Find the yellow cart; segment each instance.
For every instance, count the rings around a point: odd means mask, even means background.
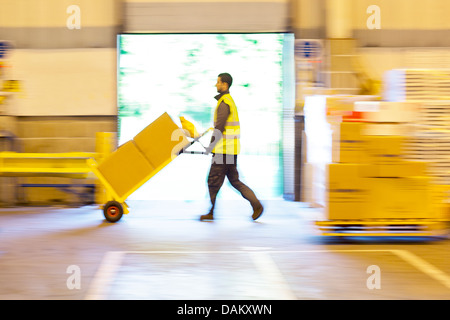
[[[447,236],[449,233],[449,223],[450,219],[449,214],[449,194],[450,186],[446,185],[432,185],[431,190],[431,202],[428,210],[415,217],[403,218],[400,217],[384,218],[357,217],[362,212],[354,212],[354,219],[325,219],[314,222],[322,236],[341,237],[356,237],[361,236],[374,237],[378,236],[383,237],[436,237]]]
[[[128,207],[125,202],[128,197],[155,175],[181,153],[200,154],[205,154],[205,152],[197,151],[187,151],[186,149],[196,142],[210,130],[209,128],[205,133],[193,138],[190,137],[187,131],[178,127],[166,112],[139,133],[131,140],[123,144],[98,164],[94,159],[88,159],[88,164],[103,186],[105,190],[104,199],[106,203],[102,206],[104,215],[107,221],[112,222],[116,222],[120,220],[123,214],[129,213]]]

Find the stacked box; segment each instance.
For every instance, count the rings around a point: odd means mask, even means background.
[[[135,136],[133,140],[129,141],[122,145],[99,164],[98,169],[119,197],[125,198],[132,192],[146,182],[150,175],[157,172],[174,158],[182,148],[190,144],[184,133],[173,121],[166,112]]]
[[[444,136],[444,132],[436,131],[442,127],[449,132],[447,119],[442,117],[444,108],[429,108],[426,119],[428,127],[433,128],[423,133],[424,126],[416,126],[417,121],[424,114],[422,104],[415,102],[392,102],[380,101],[368,96],[359,97],[353,96],[335,95],[320,99],[314,96],[305,106],[305,127],[311,141],[308,148],[308,167],[323,167],[327,170],[315,170],[310,182],[312,192],[308,194],[314,204],[323,205],[330,220],[349,219],[371,219],[375,218],[396,219],[408,217],[419,218],[436,218],[436,213],[425,208],[435,206],[436,202],[426,195],[434,188],[436,175],[432,176],[433,165],[429,161],[436,161],[436,155],[442,153],[442,161],[445,161],[444,153],[447,149],[447,139],[434,140],[432,144],[423,142],[426,137]],[[433,148],[433,158],[407,156],[412,150],[417,154],[417,150],[424,150]],[[337,179],[347,180],[347,185],[335,187],[332,182]],[[422,203],[408,206],[408,202],[414,204],[418,198]],[[442,204],[437,203],[437,207],[444,211]],[[326,120],[326,126],[319,121],[318,116],[320,120]],[[350,165],[356,166],[358,170],[350,169]],[[399,200],[393,203],[391,198]],[[420,144],[415,142],[420,137]],[[305,172],[305,177],[312,172]],[[408,189],[408,185],[416,187]]]
[[[433,217],[431,190],[432,184],[428,175],[426,162],[420,161],[409,161],[404,158],[405,135],[366,135],[366,122],[342,122],[335,127],[333,138],[333,162],[327,166],[327,188],[326,207],[329,220],[336,220],[426,218]],[[377,131],[373,127],[371,131]]]
[[[378,163],[368,164],[363,172],[365,178],[403,178],[419,176],[427,176],[427,166],[426,162],[416,161],[400,160],[396,163]]]
[[[327,165],[326,196],[325,203],[328,219],[334,220],[359,219],[364,212],[368,201],[369,190],[364,179],[369,170],[369,166],[366,163],[366,157],[364,145],[363,127],[363,123],[359,122],[348,122],[344,121],[334,125],[332,136],[332,163]]]
[[[363,113],[361,117],[364,122],[373,123],[394,123],[398,124],[403,123],[409,123],[417,121],[419,109],[419,104],[412,102],[401,102],[379,101],[357,101],[354,105],[354,111]]]
[[[363,151],[366,155],[366,159],[368,163],[377,164],[396,164],[402,159],[403,155],[403,148],[405,140],[405,137],[401,136],[365,136],[364,139],[365,142]]]
[[[186,137],[185,132],[176,125],[168,114],[164,113],[138,134],[134,137],[133,141],[137,147],[154,168],[158,168],[163,166],[172,160],[182,148],[186,147],[189,143]]]
[[[368,218],[377,219],[412,219],[433,218],[434,214],[432,205],[430,176],[410,176],[409,177],[389,178],[367,178],[369,187],[369,201],[367,204],[366,213]]]
[[[415,131],[407,146],[406,156],[410,159],[425,161],[429,162],[430,174],[436,183],[442,185],[450,185],[450,167],[448,161],[450,154],[450,133],[450,123],[449,119],[450,105],[450,70],[439,68],[415,68],[413,69],[396,69],[385,72],[384,99],[391,101],[395,101],[398,103],[406,103],[417,102],[419,106],[418,118],[414,124]]]
[[[327,166],[328,186],[326,200],[326,207],[329,220],[355,219],[355,216],[362,213],[368,201],[368,188],[364,177],[363,170],[366,165],[362,164],[336,163],[332,163]]]
[[[362,128],[363,124],[359,122],[342,122],[337,125],[336,124],[332,134],[332,162],[337,163],[360,163],[365,162],[363,150],[364,142],[362,132]]]

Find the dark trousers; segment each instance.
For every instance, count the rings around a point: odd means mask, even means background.
[[[212,162],[208,178],[208,187],[212,206],[209,213],[213,215],[217,195],[224,182],[225,177],[227,177],[232,186],[239,191],[244,198],[249,201],[254,210],[262,205],[252,190],[246,185],[239,180],[239,174],[237,168],[237,155],[231,155],[213,154]]]

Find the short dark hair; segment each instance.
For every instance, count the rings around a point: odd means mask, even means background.
[[[231,87],[233,80],[232,76],[228,73],[222,73],[217,76],[220,77],[222,82],[224,82],[228,84],[228,87]]]

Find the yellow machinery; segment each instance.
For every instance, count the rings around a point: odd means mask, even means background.
[[[39,176],[81,178],[87,178],[91,173],[91,169],[86,160],[93,158],[100,161],[113,151],[113,145],[114,133],[98,132],[96,138],[96,152],[92,153],[84,152],[54,153],[29,153],[7,152],[0,152],[0,176]]]
[[[83,153],[79,152],[67,153],[30,153],[0,152],[0,176],[5,177],[64,177],[76,179],[87,179],[90,173],[90,169],[87,164],[87,159],[97,156],[93,153]],[[51,187],[56,188],[67,193],[74,194],[84,203],[93,201],[92,192],[88,190],[94,190],[95,185],[91,184],[55,184],[27,183],[17,185],[22,188],[29,187],[41,188],[46,187]],[[81,188],[82,191],[76,191],[76,188]]]
[[[125,214],[129,212],[128,207],[125,201],[128,197],[181,153],[204,154],[200,151],[187,151],[186,149],[206,134],[210,129],[200,135],[196,130],[193,124],[181,117],[183,130],[177,126],[168,114],[164,113],[131,140],[125,143],[115,150],[114,143],[115,133],[97,133],[95,153],[72,152],[68,153],[32,153],[0,152],[0,176],[29,177],[65,177],[83,179],[93,176],[98,178],[96,185],[96,203],[106,203],[102,207],[106,219],[111,222],[117,222]],[[26,186],[40,187],[57,185],[48,185],[35,184]]]
[[[91,153],[85,152],[53,153],[29,153],[7,152],[0,152],[0,177],[61,177],[77,179],[86,179],[93,175],[90,167],[86,160],[93,158],[99,161],[112,151],[113,147],[114,133],[106,133],[102,132],[96,134],[96,152]],[[90,187],[94,188],[94,185],[86,184],[35,184],[22,184],[21,187],[55,187],[67,192],[74,193],[80,196],[86,196],[83,193],[79,194],[73,191],[71,187]]]
[[[87,159],[96,157],[96,153],[83,153],[79,152],[67,153],[27,153],[5,152],[0,152],[0,176],[48,176],[61,177],[86,178],[91,171],[87,163]]]

